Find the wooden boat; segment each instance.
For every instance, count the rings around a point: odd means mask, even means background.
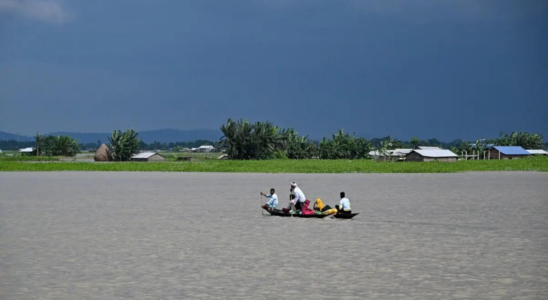
[[[274,216],[286,217],[307,218],[323,218],[328,216],[326,215],[315,215],[317,214],[311,215],[306,215],[294,214],[286,213],[282,211],[277,209],[273,210],[269,210],[265,208],[262,208],[265,210],[269,213]],[[338,214],[330,215],[333,217],[339,219],[351,219],[359,214],[360,213],[354,213],[350,214]]]

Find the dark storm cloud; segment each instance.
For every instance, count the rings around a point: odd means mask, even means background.
[[[293,126],[301,133],[320,138],[341,128],[371,137],[392,134],[404,139],[413,136],[447,139],[495,136],[501,131],[521,130],[547,133],[546,101],[548,97],[547,70],[548,43],[543,36],[546,30],[546,4],[542,1],[331,0],[246,0],[224,1],[26,1],[30,3],[57,3],[72,22],[34,22],[46,20],[21,13],[21,9],[0,5],[0,16],[4,16],[0,38],[0,130],[30,134],[39,131],[107,131],[132,127],[142,130],[170,127],[183,129],[217,128],[229,117],[271,121],[282,126]]]

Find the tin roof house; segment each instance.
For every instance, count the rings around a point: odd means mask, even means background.
[[[35,156],[37,153],[36,148],[32,147],[26,147],[28,148],[23,148],[19,149],[19,153],[22,155],[24,155]]]
[[[514,159],[526,157],[530,155],[530,153],[528,152],[520,146],[492,146],[487,153],[487,159]]]
[[[426,162],[435,161],[452,162],[456,162],[458,158],[456,154],[449,150],[443,149],[436,147],[424,147],[427,149],[416,149],[411,151],[410,153],[406,155],[406,161],[415,161]]]
[[[527,152],[531,155],[543,155],[548,156],[548,152],[544,150],[540,149],[537,150],[533,149],[526,149]]]
[[[405,149],[401,148],[403,149],[397,149],[381,151],[379,150],[370,151],[369,154],[372,159],[377,160],[400,160],[402,159],[414,149]]]
[[[213,146],[209,145],[203,145],[199,147],[198,147],[196,151],[199,152],[212,152],[216,149]]]
[[[131,157],[131,161],[148,162],[154,162],[165,161],[165,157],[155,152],[144,152],[135,155]]]

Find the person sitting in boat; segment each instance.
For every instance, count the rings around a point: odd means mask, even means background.
[[[324,215],[330,215],[335,214],[339,211],[337,209],[333,208],[332,208],[328,205],[324,205],[324,204],[320,198],[318,198],[315,203],[314,206],[314,210],[319,211]]]
[[[336,208],[339,214],[351,214],[351,208],[349,199],[345,197],[345,192],[341,192],[340,195],[341,200],[339,205],[336,205]]]
[[[315,211],[309,208],[310,200],[306,199],[302,207],[301,214],[304,215],[314,215],[315,213]]]
[[[314,208],[314,210],[322,212],[332,209],[329,205],[325,205],[320,198],[317,198],[313,208]]]
[[[301,210],[306,200],[306,198],[304,194],[300,188],[298,187],[296,182],[292,182],[290,190],[291,194],[295,196],[293,200],[290,197],[292,203],[294,204],[297,210]]]
[[[278,206],[278,198],[276,194],[275,193],[275,189],[273,188],[270,189],[270,194],[264,194],[262,191],[260,192],[261,196],[264,196],[270,200],[265,204],[261,206],[263,207],[263,208],[271,210],[276,209]]]

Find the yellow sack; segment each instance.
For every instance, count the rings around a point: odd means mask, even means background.
[[[323,212],[324,215],[334,214],[337,213],[337,209],[333,208],[334,209],[330,209]]]

